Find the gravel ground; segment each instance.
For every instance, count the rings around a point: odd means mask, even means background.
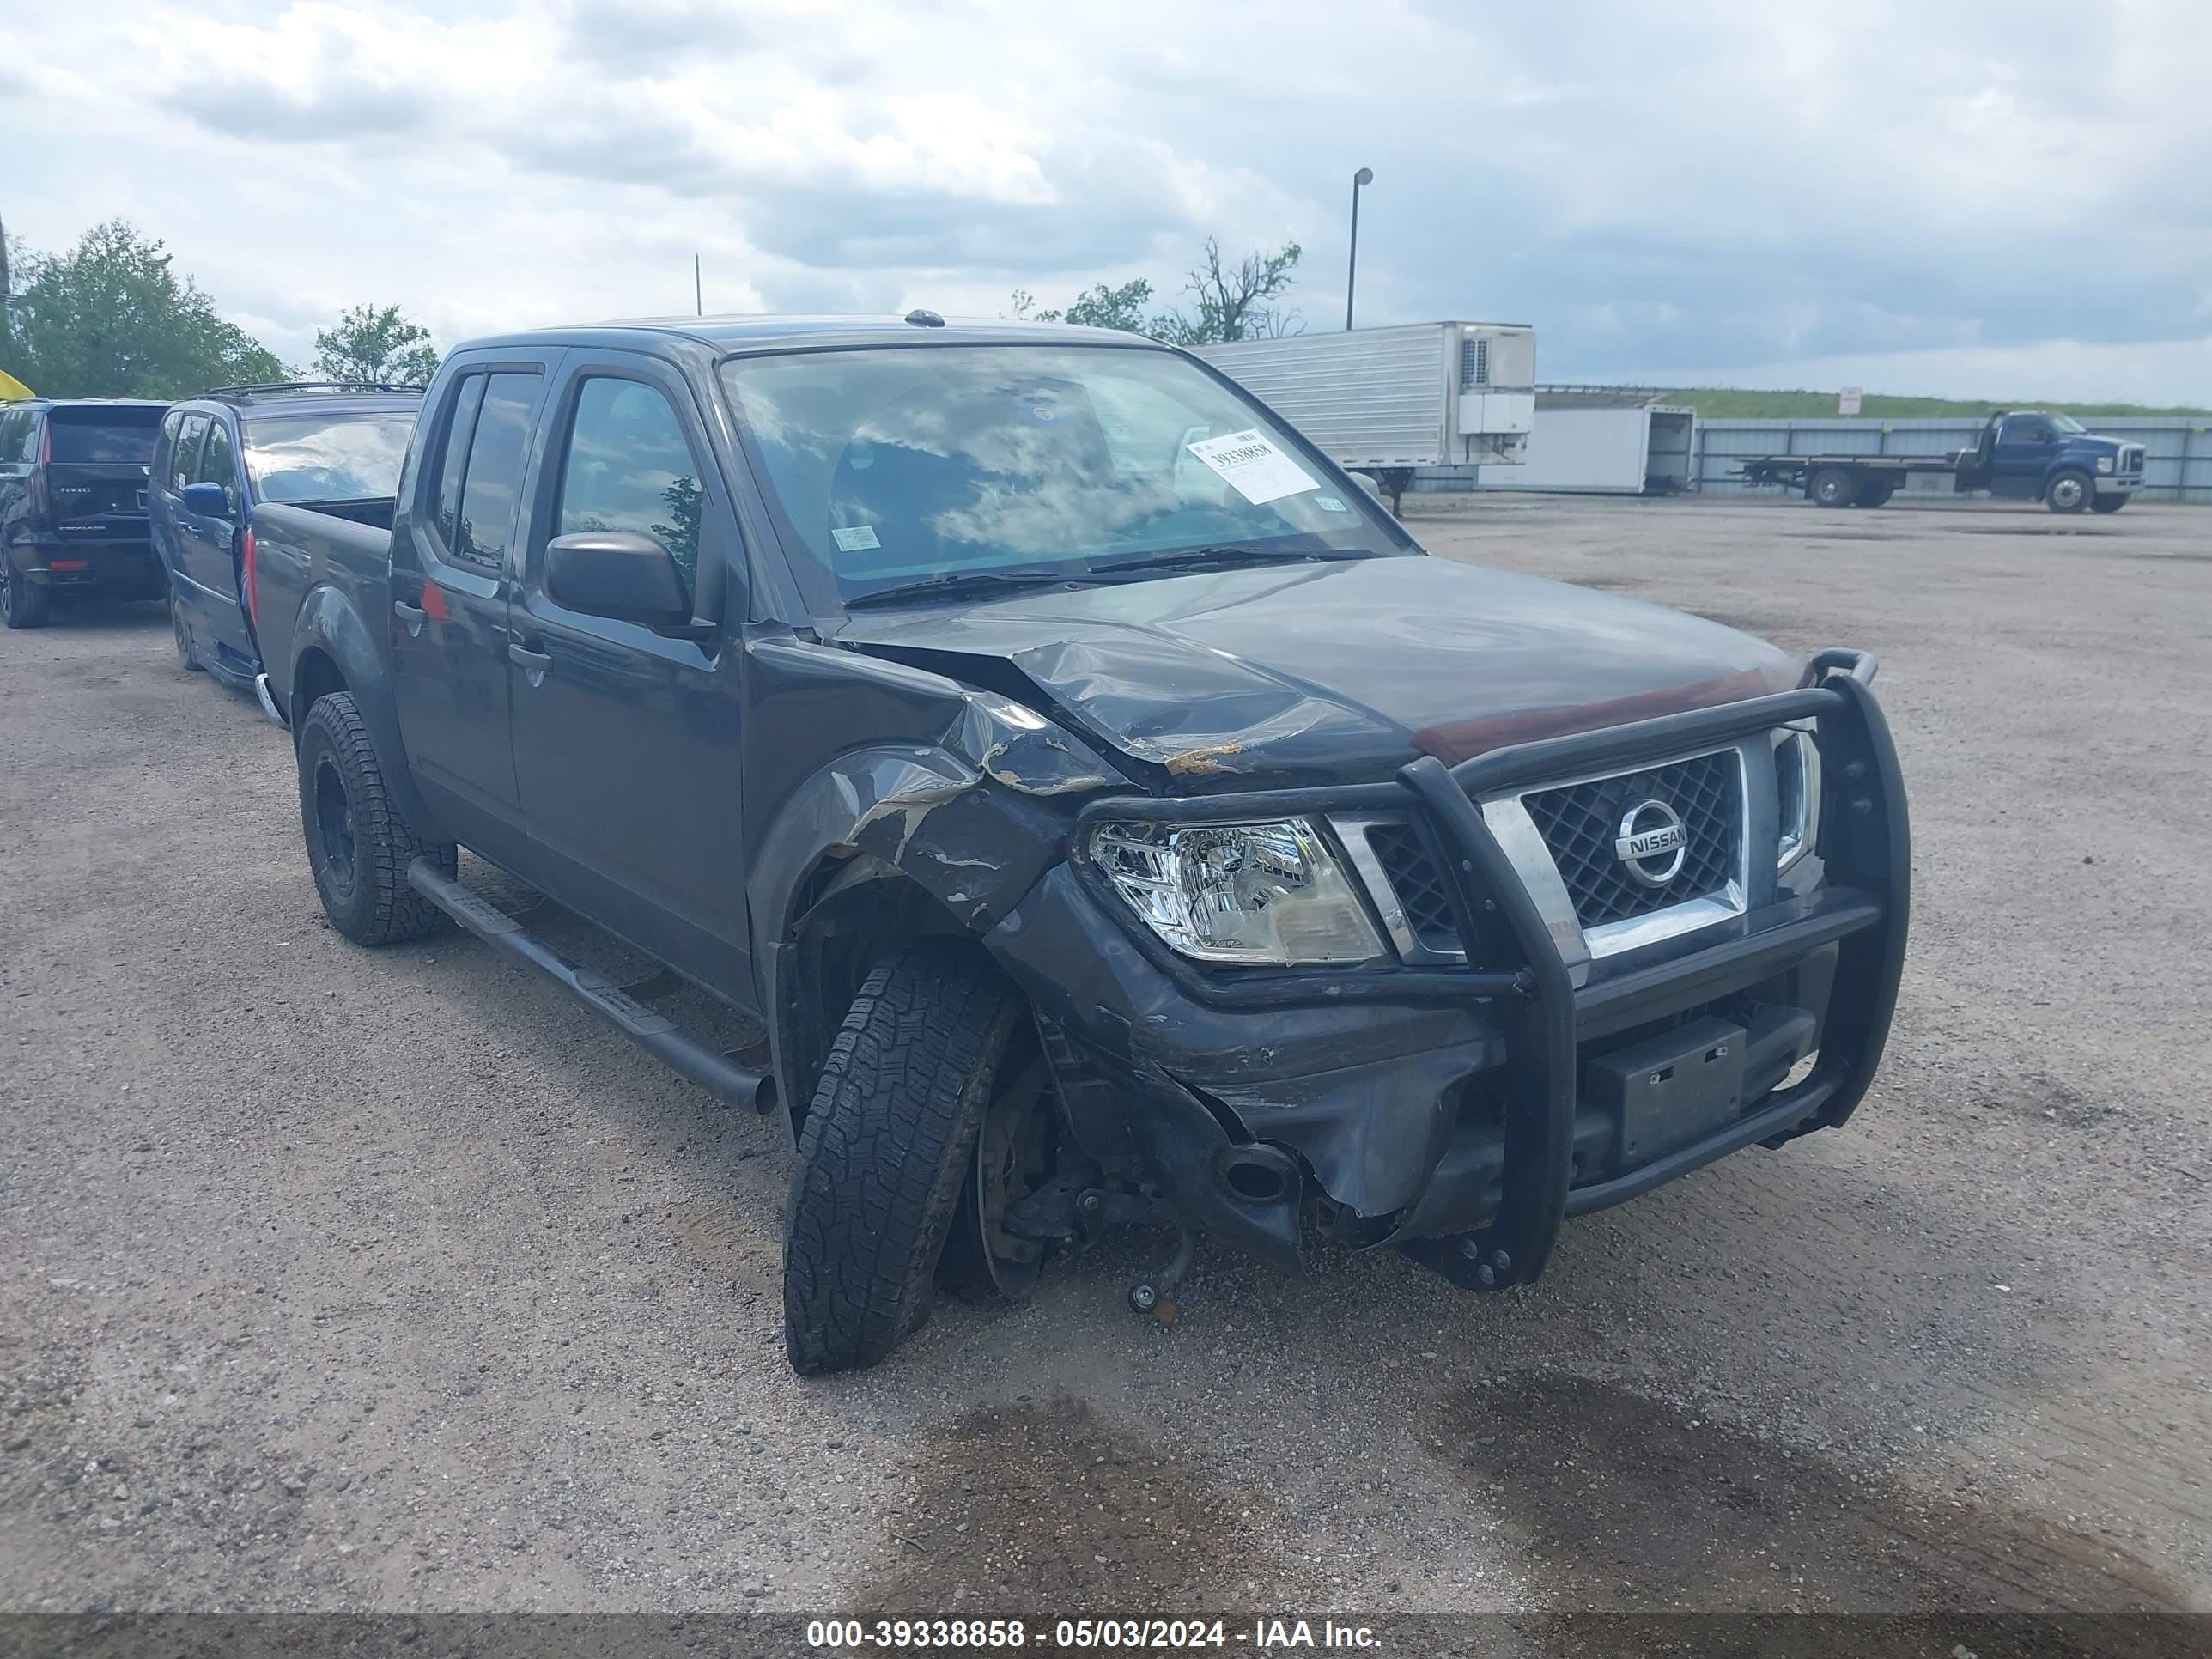
[[[371,954],[324,927],[301,853],[288,745],[248,701],[177,669],[157,611],[118,607],[0,642],[0,1609],[743,1610],[1636,1609],[2212,1608],[2212,1226],[2206,1024],[2212,997],[2212,670],[2205,649],[2212,514],[2140,505],[2109,521],[1984,505],[1826,514],[1795,503],[1410,501],[1431,549],[1698,609],[1796,647],[1872,647],[1912,788],[1919,880],[1909,972],[1885,1073],[1849,1131],[1741,1156],[1568,1231],[1549,1276],[1528,1291],[1471,1298],[1392,1256],[1297,1283],[1206,1250],[1170,1330],[1126,1313],[1125,1285],[1165,1242],[1138,1235],[1055,1267],[1027,1309],[952,1303],[883,1368],[804,1384],[784,1366],[778,1240],[789,1155],[774,1121],[732,1115],[463,937]],[[623,964],[557,913],[545,925],[574,953]]]

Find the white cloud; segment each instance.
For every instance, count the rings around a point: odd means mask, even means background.
[[[344,303],[395,301],[447,337],[514,324],[689,308],[691,252],[704,252],[711,305],[999,310],[1015,285],[1055,300],[1096,282],[1149,276],[1169,299],[1207,233],[1234,251],[1296,239],[1307,249],[1298,303],[1317,327],[1340,312],[1349,173],[1376,169],[1362,205],[1361,320],[1493,315],[1534,321],[1547,376],[1616,379],[1632,364],[1672,377],[1831,358],[1912,353],[1917,373],[1973,373],[1995,353],[2074,340],[2120,375],[2169,375],[2158,342],[2201,334],[2212,254],[2212,105],[2201,94],[2212,11],[2192,0],[2124,0],[2099,15],[2094,52],[2076,49],[2082,19],[2064,0],[1982,0],[1940,8],[1885,0],[1780,27],[1751,0],[1477,11],[1454,0],[1375,0],[1354,19],[1330,0],[1214,0],[1199,27],[1182,0],[1124,0],[1109,10],[975,0],[482,0],[461,9],[422,0],[166,1],[34,9],[0,22],[0,110],[51,136],[2,205],[33,245],[64,246],[96,218],[129,216],[289,357]]]

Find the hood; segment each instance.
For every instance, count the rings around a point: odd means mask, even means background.
[[[1158,766],[1186,791],[1374,779],[1423,752],[1454,762],[1506,744],[1751,697],[1796,685],[1801,664],[1770,646],[1722,624],[1610,594],[1431,556],[1393,556],[1345,562],[1250,568],[1012,597],[969,606],[935,605],[849,616],[839,641],[1021,696],[1127,758]]]

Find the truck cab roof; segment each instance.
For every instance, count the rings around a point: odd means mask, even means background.
[[[1085,343],[1166,350],[1171,347],[1125,331],[1003,319],[945,318],[917,309],[904,315],[734,315],[616,319],[493,336],[464,342],[456,352],[505,345],[639,347],[641,337],[655,337],[672,345],[704,349],[718,356],[741,353],[848,347],[970,344]]]

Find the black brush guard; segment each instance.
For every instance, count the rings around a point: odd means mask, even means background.
[[[1620,1203],[1741,1148],[1844,1123],[1869,1087],[1887,1037],[1901,973],[1909,920],[1910,834],[1903,782],[1887,725],[1869,688],[1878,664],[1869,653],[1831,648],[1813,657],[1796,690],[1498,750],[1450,767],[1431,756],[1406,764],[1394,782],[1167,799],[1121,797],[1089,802],[1078,820],[1076,871],[1099,897],[1109,897],[1105,878],[1088,859],[1089,830],[1101,822],[1201,823],[1382,811],[1409,813],[1446,880],[1469,965],[1490,948],[1492,967],[1215,972],[1177,955],[1132,917],[1127,934],[1152,963],[1195,999],[1218,1007],[1255,1007],[1360,1000],[1486,1001],[1505,1018],[1509,1054],[1504,1200],[1492,1224],[1475,1235],[1408,1243],[1409,1252],[1467,1287],[1490,1291],[1534,1279],[1546,1267],[1564,1218]],[[1476,805],[1486,795],[1811,721],[1826,781],[1819,845],[1828,879],[1821,902],[1798,917],[1577,989],[1540,914]],[[1832,942],[1840,943],[1826,1024],[1814,1071],[1709,1136],[1609,1181],[1571,1188],[1579,1042],[1670,1008],[1687,1007],[1753,984]],[[1500,919],[1515,959],[1495,963]]]

